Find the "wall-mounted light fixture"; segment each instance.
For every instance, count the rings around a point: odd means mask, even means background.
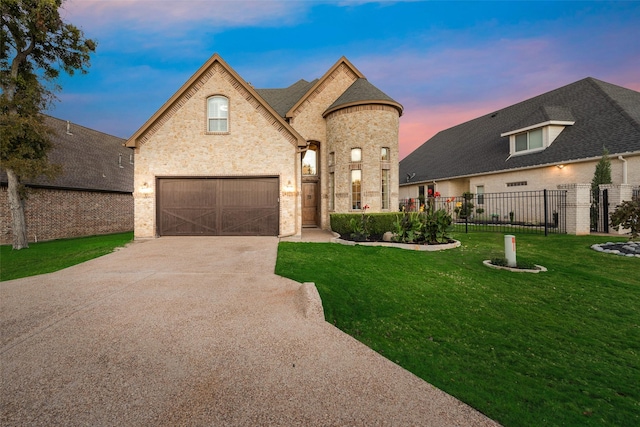
[[[566,166],[563,164],[559,164],[555,166],[558,167],[556,168],[562,169]]]

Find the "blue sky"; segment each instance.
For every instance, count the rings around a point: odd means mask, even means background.
[[[65,20],[82,28],[86,37],[97,39],[98,46],[87,75],[63,76],[59,100],[48,114],[127,139],[212,55],[218,52],[227,63],[256,88],[286,87],[301,79],[310,80],[320,77],[344,54],[373,84],[406,107],[400,122],[400,157],[404,157],[438,131],[586,77],[592,77],[640,91],[640,2],[566,1],[428,1],[387,1],[345,0],[341,1],[273,0],[238,1],[172,0],[66,0],[62,14]]]

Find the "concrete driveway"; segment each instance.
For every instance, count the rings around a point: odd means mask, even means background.
[[[313,302],[313,288],[273,275],[278,239],[271,237],[166,237],[133,245],[106,256],[51,274],[0,283],[0,303],[1,425],[173,426],[178,425],[263,426],[358,426],[363,425],[492,426],[496,423],[387,360],[322,320]]]

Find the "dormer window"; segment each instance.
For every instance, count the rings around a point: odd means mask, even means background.
[[[543,148],[543,137],[542,128],[537,129],[515,135],[515,151],[519,152],[539,149]]]
[[[549,120],[545,122],[503,133],[499,136],[504,137],[509,136],[510,156],[527,154],[541,151],[550,146],[566,127],[574,124],[574,121]]]

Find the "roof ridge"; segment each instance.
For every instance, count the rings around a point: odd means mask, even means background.
[[[365,76],[343,55],[334,65],[329,68],[322,77],[314,80],[314,83],[300,99],[289,109],[285,115],[285,117],[293,117],[296,110],[308,99],[313,96],[314,93],[318,93],[318,90],[322,90],[325,83],[333,73],[337,71],[343,66],[342,70],[353,75],[354,80]]]
[[[626,90],[631,90],[620,86],[609,83],[603,81],[592,77],[588,77],[584,80],[586,80],[600,93],[614,106],[616,110],[630,122],[634,127],[640,131],[640,122],[630,115],[625,108],[621,106],[619,102],[613,97],[602,87],[601,83],[617,87]]]
[[[97,133],[122,140],[126,142],[127,138],[120,137],[106,132],[91,128],[87,127],[87,126],[76,123],[69,120],[61,119],[57,117],[52,116],[48,114],[42,113],[42,115],[51,119],[56,120],[57,120],[64,123],[68,122],[73,125],[84,129],[90,132]]]

